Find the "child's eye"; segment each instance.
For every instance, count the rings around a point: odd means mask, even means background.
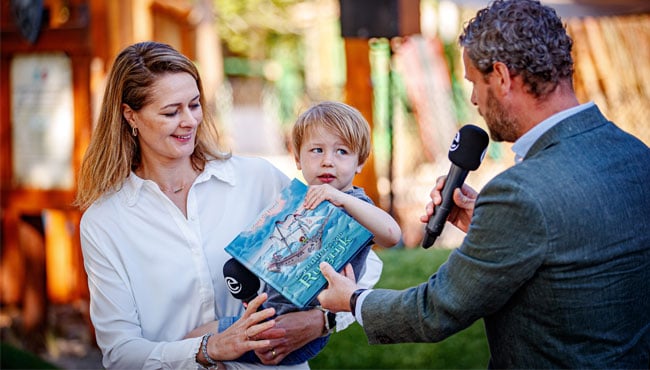
[[[313,153],[321,153],[324,151],[320,148],[312,148],[310,151]]]
[[[337,154],[343,155],[347,155],[348,153],[349,152],[345,149],[337,149]]]

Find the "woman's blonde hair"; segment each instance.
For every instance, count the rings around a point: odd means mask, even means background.
[[[338,135],[350,149],[358,153],[358,164],[364,164],[370,154],[371,146],[370,128],[368,122],[358,110],[351,106],[340,102],[328,101],[323,101],[312,106],[300,115],[293,127],[292,132],[292,149],[295,157],[299,159],[300,148],[307,133],[316,128],[332,132]]]
[[[194,63],[170,46],[165,44],[154,42],[140,42],[127,47],[116,58],[108,78],[98,121],[83,159],[78,178],[78,187],[76,204],[82,211],[107,192],[118,191],[130,173],[140,165],[141,155],[137,138],[132,135],[132,129],[123,116],[122,105],[127,104],[133,111],[138,111],[149,103],[152,85],[164,74],[173,73],[188,73],[195,79],[200,95],[200,104],[204,107],[202,123],[198,126],[194,151],[191,156],[192,167],[197,170],[202,170],[209,159],[228,159],[231,153],[220,152],[219,147],[219,133],[212,118],[205,106],[205,99],[200,76]]]

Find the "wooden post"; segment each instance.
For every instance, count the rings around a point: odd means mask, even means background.
[[[368,121],[372,130],[373,126],[373,88],[371,78],[370,53],[369,39],[375,37],[386,37],[403,36],[420,32],[419,10],[420,0],[340,0],[341,11],[342,31],[344,37],[346,60],[346,72],[345,101],[359,110]],[[360,174],[355,179],[355,185],[363,187],[370,198],[378,205],[383,206],[386,210],[390,209],[390,205],[381,205],[377,184],[377,176],[374,163],[375,159],[372,153]]]
[[[367,39],[351,38],[345,38],[346,68],[345,102],[359,110],[370,124],[371,130],[373,127],[373,118],[372,99],[373,95],[370,70],[369,45]],[[371,153],[361,173],[355,177],[354,185],[364,188],[366,193],[375,203],[379,204],[379,196],[377,188],[377,178],[374,167],[374,157]]]
[[[78,248],[78,242],[73,240],[68,246],[53,245],[48,251],[45,247],[44,227],[41,220],[45,209],[61,210],[69,215],[74,227],[78,225],[79,216],[72,206],[76,190],[76,174],[90,136],[91,127],[90,70],[92,51],[90,32],[88,1],[82,0],[72,0],[64,2],[46,2],[47,10],[42,8],[43,22],[34,25],[40,27],[38,35],[33,41],[25,38],[8,8],[9,1],[2,1],[0,36],[1,49],[0,76],[2,83],[0,98],[0,201],[1,210],[2,258],[0,264],[2,303],[21,305],[26,320],[24,329],[29,332],[43,325],[46,319],[46,308],[49,297],[46,290],[45,273],[46,259],[53,253],[76,257],[72,269],[83,265],[78,252],[59,248]],[[14,142],[13,130],[26,128],[29,122],[19,122],[17,118],[12,116],[12,103],[15,86],[11,83],[11,70],[12,62],[18,56],[66,55],[70,62],[72,106],[71,122],[73,139],[70,166],[72,174],[72,184],[61,183],[51,186],[20,181],[15,176],[13,147],[31,145],[36,153],[43,148],[38,145],[45,145],[35,136],[30,138],[31,142]],[[73,300],[87,296],[85,275],[77,276],[70,283],[68,294],[63,298]],[[36,109],[35,101],[22,102],[21,109],[28,111],[32,106]],[[27,94],[32,99],[38,101],[39,94]],[[45,126],[56,122],[45,119]],[[47,107],[47,102],[40,101],[41,107]],[[39,82],[32,82],[37,90]],[[73,235],[77,235],[78,230],[71,230]],[[22,76],[18,77],[27,79],[32,76]]]

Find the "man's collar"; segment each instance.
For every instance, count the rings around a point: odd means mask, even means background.
[[[517,163],[521,162],[535,142],[547,131],[558,123],[567,118],[591,107],[595,105],[594,102],[589,102],[565,110],[557,113],[549,117],[536,125],[523,135],[512,145],[511,149],[515,154],[515,162]]]

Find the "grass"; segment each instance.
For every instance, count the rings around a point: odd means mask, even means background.
[[[312,369],[486,369],[489,357],[489,353],[482,320],[478,321],[468,328],[438,343],[413,343],[382,345],[369,345],[362,328],[356,323],[339,333],[335,333],[324,350],[309,363]],[[404,289],[426,281],[448,257],[450,250],[416,248],[418,249],[407,249],[382,250],[377,253],[384,262],[382,277],[376,286],[378,288]]]
[[[8,343],[0,342],[0,369],[59,369],[53,365],[33,354],[24,350],[18,348]]]

